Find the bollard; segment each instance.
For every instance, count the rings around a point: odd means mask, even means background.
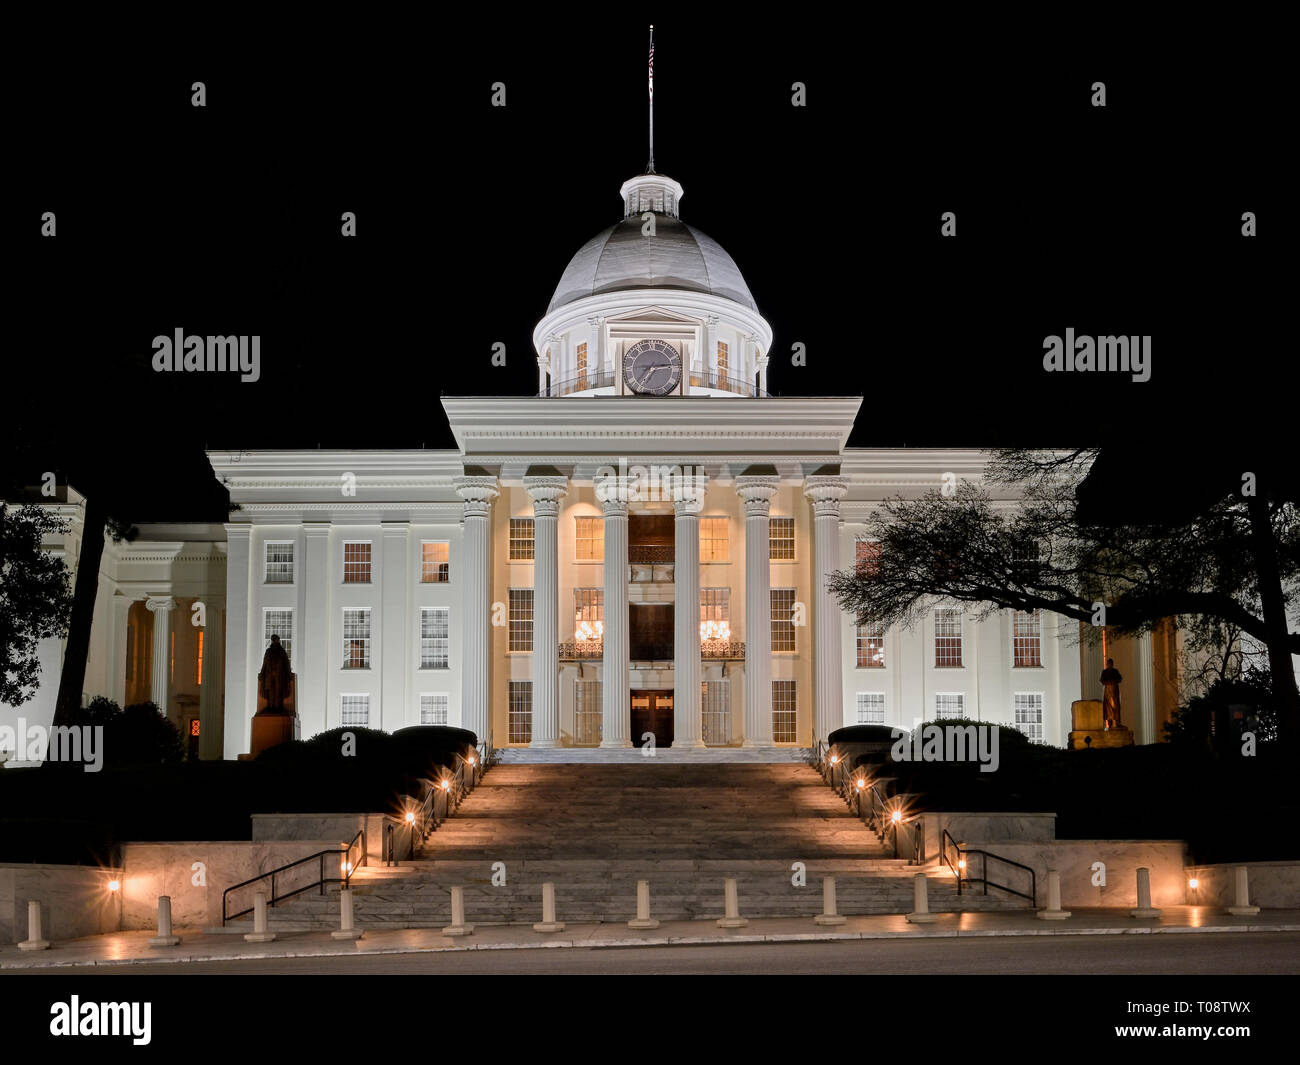
[[[1234,870],[1234,905],[1227,907],[1227,912],[1232,915],[1245,916],[1258,914],[1260,910],[1259,906],[1251,905],[1249,901],[1248,874],[1247,866],[1237,866]]]
[[[344,889],[339,892],[340,902],[340,929],[331,932],[331,938],[338,940],[358,940],[364,937],[364,932],[356,928],[354,922],[354,905],[353,894],[350,889]]]
[[[156,936],[149,939],[148,943],[150,947],[161,947],[174,946],[180,943],[180,937],[173,934],[171,906],[171,900],[169,896],[160,896],[157,901],[158,919],[158,931]]]
[[[837,914],[836,886],[835,877],[823,877],[823,913],[814,917],[815,924],[822,926],[838,925],[844,923],[846,918]]]
[[[19,949],[28,951],[49,949],[51,945],[49,941],[42,938],[42,918],[40,904],[38,900],[28,900],[28,939],[18,943]]]
[[[1161,910],[1151,905],[1150,877],[1149,869],[1141,866],[1137,870],[1137,907],[1129,912],[1132,917],[1143,919],[1157,918],[1161,916]]]
[[[748,924],[747,920],[739,915],[737,881],[733,878],[724,878],[724,896],[725,910],[723,918],[717,919],[716,923],[718,927],[727,928],[735,928],[742,927]]]
[[[925,874],[917,873],[914,878],[914,912],[905,915],[908,922],[917,924],[932,923],[936,920],[936,915],[931,913],[928,908],[928,880]]]
[[[253,943],[272,942],[276,937],[275,933],[267,931],[267,898],[264,892],[257,892],[254,897],[254,931],[244,935],[245,941]]]
[[[660,921],[650,918],[650,893],[648,880],[637,880],[637,910],[636,917],[628,922],[628,928],[633,929],[654,929],[659,927]]]
[[[463,887],[454,885],[450,890],[451,896],[451,924],[442,929],[442,934],[451,937],[466,936],[473,933],[473,926],[465,923],[465,909]]]
[[[1064,920],[1071,916],[1070,911],[1064,911],[1061,907],[1060,877],[1058,870],[1048,869],[1047,874],[1047,908],[1038,911],[1036,916],[1041,919],[1050,920]]]
[[[545,933],[558,932],[563,930],[565,926],[563,922],[559,922],[556,918],[555,886],[550,881],[542,884],[542,904],[543,912],[541,921],[533,925],[534,931]]]

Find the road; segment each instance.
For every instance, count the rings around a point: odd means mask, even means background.
[[[1300,933],[1247,933],[1235,934],[1149,934],[965,938],[650,947],[644,948],[488,950],[461,952],[110,966],[74,970],[80,975],[288,974],[497,974],[520,975],[818,974],[855,972],[881,974],[1106,974],[1111,975],[1300,974]]]

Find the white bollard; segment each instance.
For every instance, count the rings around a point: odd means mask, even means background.
[[[1234,870],[1234,905],[1227,907],[1227,912],[1232,915],[1245,916],[1258,914],[1260,910],[1259,906],[1251,905],[1249,901],[1248,872],[1246,866],[1237,866]]]
[[[1163,911],[1151,905],[1150,873],[1147,867],[1139,867],[1136,872],[1137,880],[1137,907],[1129,912],[1132,917],[1143,919],[1159,918]]]
[[[931,913],[928,908],[928,878],[923,874],[916,874],[914,878],[914,912],[905,915],[908,922],[917,924],[932,923],[936,920],[936,915]]]
[[[557,920],[555,894],[555,887],[553,883],[547,882],[542,885],[543,916],[541,921],[533,925],[534,931],[545,933],[558,932],[564,930],[565,924]]]
[[[723,918],[717,919],[716,926],[724,928],[739,928],[747,925],[748,921],[739,914],[737,881],[733,878],[724,878],[724,899],[725,909]]]
[[[340,893],[340,929],[331,932],[331,938],[338,940],[358,940],[364,937],[364,932],[354,926],[354,905],[353,894],[350,889],[342,889]]]
[[[822,926],[840,925],[847,919],[837,913],[836,884],[834,877],[823,877],[823,913],[814,917],[815,924]]]
[[[473,926],[465,923],[464,889],[460,886],[454,886],[450,889],[451,901],[451,924],[442,929],[442,934],[451,937],[467,936],[473,933]]]
[[[171,900],[169,896],[160,896],[157,901],[158,917],[158,931],[156,936],[149,939],[148,943],[150,947],[161,947],[174,946],[180,943],[180,937],[173,934],[171,906]]]
[[[650,893],[648,880],[637,880],[637,910],[636,917],[628,922],[629,929],[645,930],[659,928],[660,921],[650,918]]]
[[[1041,919],[1050,920],[1064,920],[1071,916],[1070,911],[1064,911],[1061,907],[1061,899],[1060,878],[1058,870],[1048,869],[1047,874],[1047,908],[1037,912],[1036,916]]]
[[[267,922],[267,898],[264,892],[257,892],[254,897],[254,932],[245,934],[244,938],[247,942],[256,943],[270,942],[275,940],[276,934],[268,931]]]
[[[38,900],[28,900],[28,939],[18,943],[19,949],[28,951],[49,949],[51,945],[49,941],[42,938],[42,918],[40,904]]]

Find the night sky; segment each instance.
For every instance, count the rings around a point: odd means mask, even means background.
[[[646,16],[530,21],[500,12],[484,22],[354,29],[345,21],[278,35],[189,34],[183,47],[101,48],[91,40],[46,51],[12,97],[9,309],[20,326],[5,365],[5,429],[25,469],[57,468],[72,480],[88,452],[121,451],[124,475],[150,485],[146,520],[210,517],[203,447],[454,447],[437,396],[531,394],[537,387],[531,335],[571,254],[621,215],[619,184],[646,169]],[[1207,449],[1289,445],[1295,347],[1279,326],[1295,283],[1283,148],[1295,116],[1269,41],[1245,47],[1229,27],[1154,36],[1043,27],[1041,40],[988,21],[901,27],[834,21],[707,22],[694,13],[656,21],[656,169],[683,182],[682,219],[718,240],[734,257],[775,334],[768,386],[778,395],[862,394],[852,446],[1120,445],[1143,474]],[[152,372],[152,337],[180,327],[191,333],[262,335],[262,380]],[[1065,332],[1152,335],[1152,379],[1043,372],[1043,338]],[[957,212],[957,239],[939,237],[940,214]],[[57,212],[57,238],[38,235],[42,211]],[[340,236],[341,212],[357,212],[358,237]],[[206,82],[207,108],[190,106],[192,81]],[[1240,236],[1245,210],[1257,213],[1260,236]],[[792,82],[806,82],[808,107],[791,107]],[[495,81],[507,84],[507,107],[489,106]],[[1096,80],[1106,82],[1107,107],[1089,104]],[[792,343],[806,345],[807,367],[790,366]],[[507,366],[489,363],[496,341],[507,344]]]

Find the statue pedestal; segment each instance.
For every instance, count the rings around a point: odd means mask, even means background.
[[[1079,700],[1072,703],[1072,722],[1073,728],[1068,737],[1068,747],[1072,749],[1095,748],[1109,748],[1133,745],[1134,741],[1132,731],[1122,725],[1108,729],[1104,728],[1103,703],[1099,700]]]
[[[299,720],[296,714],[296,674],[291,674],[289,695],[284,701],[284,708],[277,710],[268,710],[265,699],[259,692],[258,701],[258,710],[253,718],[250,742],[250,753],[238,755],[238,760],[249,761],[256,759],[263,751],[288,741],[298,739],[300,732]]]

